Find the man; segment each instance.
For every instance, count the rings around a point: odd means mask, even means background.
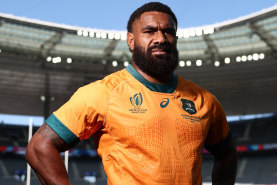
[[[231,140],[231,135],[223,109],[213,95],[193,83],[183,79],[173,73],[178,63],[178,52],[176,48],[177,40],[176,34],[177,26],[177,19],[169,7],[160,3],[148,3],[137,9],[131,16],[127,25],[128,30],[127,41],[133,57],[133,64],[124,69],[79,89],[66,104],[52,114],[35,134],[27,147],[26,158],[43,184],[70,184],[60,153],[71,148],[80,141],[89,138],[92,134],[97,144],[97,151],[101,158],[107,177],[108,185],[134,185],[138,184],[153,185],[190,185],[202,185],[201,174],[201,168],[202,158],[201,153],[203,144],[215,157],[212,175],[213,184],[234,184],[237,160],[236,150]]]

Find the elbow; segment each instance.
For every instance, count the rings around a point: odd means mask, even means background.
[[[31,146],[31,143],[28,143],[25,154],[25,158],[28,164],[29,163],[30,164],[32,157],[33,155],[34,157],[33,152],[33,146]]]
[[[28,163],[29,163],[33,160],[31,159],[34,158],[35,154],[34,155],[34,150],[33,146],[32,146],[29,144],[28,144],[26,149],[25,158]]]
[[[33,168],[33,165],[31,164],[35,163],[34,161],[36,160],[38,156],[36,154],[38,151],[39,150],[35,143],[31,140],[27,146],[25,156],[25,158],[28,164],[29,163]]]
[[[35,164],[39,164],[38,163],[40,160],[40,158],[47,155],[47,151],[46,146],[47,148],[47,144],[46,142],[42,142],[45,140],[41,140],[37,139],[36,135],[34,135],[27,146],[25,156],[26,161],[31,165],[29,166],[35,167]]]

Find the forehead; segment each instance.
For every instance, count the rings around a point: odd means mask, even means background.
[[[139,28],[140,27],[150,26],[157,27],[175,27],[175,23],[173,19],[169,14],[163,12],[159,12],[153,11],[151,12],[146,12],[141,15],[136,21],[135,19],[133,26],[134,30]]]

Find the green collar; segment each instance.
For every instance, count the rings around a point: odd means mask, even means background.
[[[175,90],[177,86],[178,80],[177,76],[174,73],[172,79],[169,83],[165,84],[159,84],[147,81],[147,80],[134,69],[132,65],[130,65],[126,67],[126,70],[135,78],[150,90],[152,91],[166,93],[173,93]]]

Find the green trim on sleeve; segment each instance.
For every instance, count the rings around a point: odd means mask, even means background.
[[[135,78],[150,90],[153,91],[157,92],[168,93],[172,94],[175,90],[177,86],[178,82],[178,78],[174,73],[172,79],[168,84],[159,84],[151,82],[150,82],[147,80],[141,75],[136,71],[132,65],[130,65],[126,67],[126,70]]]
[[[72,146],[73,146],[79,142],[80,142],[80,139],[71,131],[59,120],[58,119],[53,113],[51,116],[50,115],[46,121],[45,121],[52,130],[59,136],[68,144]]]
[[[213,145],[210,145],[204,144],[204,148],[208,150],[210,153],[214,153],[224,148],[227,144],[231,142],[232,134],[232,133],[230,130],[228,134],[225,138],[225,139],[220,142]]]

